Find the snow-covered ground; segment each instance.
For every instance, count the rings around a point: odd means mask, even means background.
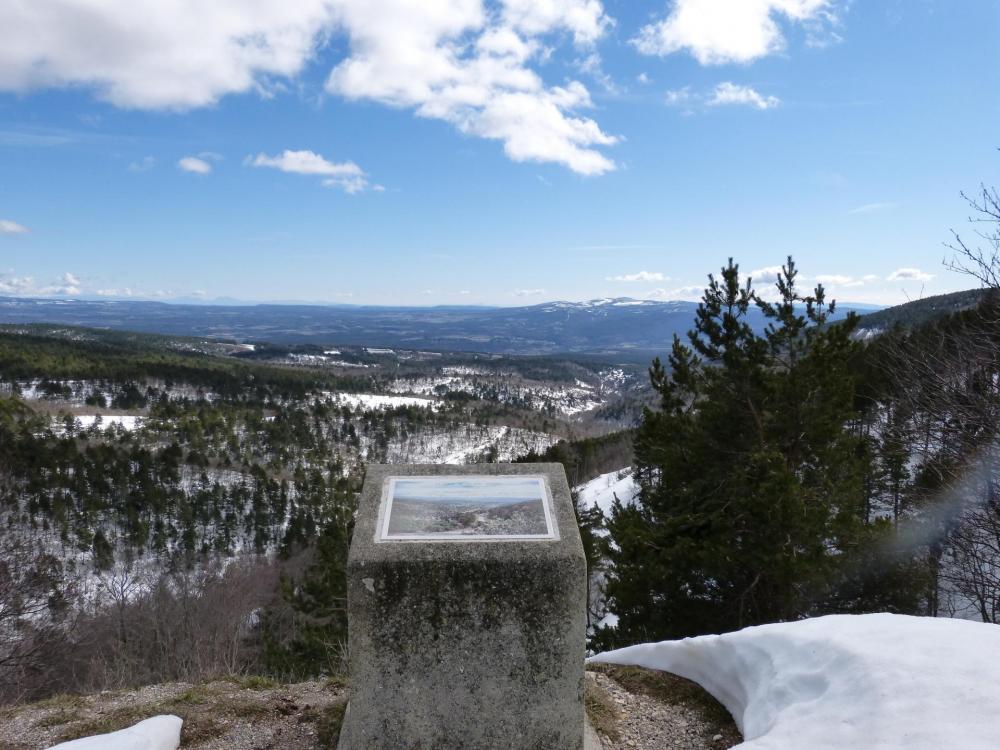
[[[79,423],[81,429],[85,430],[97,424],[100,429],[106,429],[114,425],[120,426],[125,430],[130,432],[135,430],[140,427],[143,421],[143,417],[132,415],[105,415],[73,415],[74,420]],[[63,420],[58,417],[53,417],[53,425],[57,428],[62,425]]]
[[[361,408],[363,410],[383,410],[391,408],[410,406],[438,408],[441,403],[435,399],[407,396],[355,393],[324,393],[324,395],[337,405],[346,405],[353,409]]]
[[[699,683],[731,711],[746,740],[737,747],[758,750],[839,750],[845,748],[928,750],[985,750],[1000,747],[1000,682],[995,677],[1000,658],[1000,626],[957,620],[882,614],[839,615],[749,628],[734,633],[639,645],[597,655],[589,661],[643,666],[671,672]]]
[[[549,411],[569,417],[596,410],[606,403],[607,394],[602,386],[596,387],[579,380],[569,384],[524,380],[510,372],[486,373],[463,367],[444,367],[441,375],[421,377],[399,378],[389,384],[389,390],[398,394],[439,395],[445,392],[466,393],[483,399],[540,411]]]
[[[53,746],[50,750],[175,750],[179,747],[182,721],[179,717],[171,715],[163,715],[144,720],[133,726],[113,733],[79,739]]]
[[[492,453],[492,461],[511,461],[532,451],[539,453],[557,442],[557,438],[547,434],[506,426],[487,426],[461,425],[445,429],[426,428],[409,436],[392,440],[383,460],[388,463],[415,463],[460,464],[481,461],[486,454]]]
[[[608,516],[612,504],[616,496],[623,505],[629,505],[634,501],[639,490],[630,466],[619,470],[603,474],[575,488],[582,504],[587,508],[598,507]]]

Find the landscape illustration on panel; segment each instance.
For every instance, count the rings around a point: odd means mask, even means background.
[[[543,479],[539,477],[499,476],[441,476],[437,477],[391,477],[385,500],[381,533],[382,540],[501,538],[550,538],[554,536],[547,501],[547,490]]]

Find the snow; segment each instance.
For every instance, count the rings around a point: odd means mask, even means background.
[[[91,415],[73,414],[73,418],[81,430],[85,430],[97,424],[100,430],[105,430],[115,424],[128,432],[134,431],[141,426],[144,418],[140,416],[130,415]],[[61,434],[64,430],[64,418],[60,416],[52,416],[53,431]]]
[[[86,429],[94,425],[100,417],[100,427],[105,430],[112,425],[118,425],[127,431],[134,431],[142,422],[142,417],[131,415],[75,415],[74,419],[79,422],[82,428]]]
[[[411,406],[437,408],[441,403],[433,399],[407,396],[372,394],[356,393],[328,393],[323,394],[339,405],[346,405],[353,409],[360,407],[365,410],[381,410],[400,407]]]
[[[748,628],[738,632],[634,646],[594,656],[589,661],[643,666],[671,672],[699,683],[729,709],[746,739],[738,748],[758,750],[828,750],[854,747],[917,750],[997,748],[1000,735],[1000,685],[994,672],[1000,661],[1000,626],[959,620],[884,614],[833,616]]]
[[[179,747],[182,721],[179,717],[171,715],[161,715],[143,721],[129,728],[113,733],[79,739],[53,746],[48,750],[175,750]]]
[[[609,515],[612,504],[616,496],[623,505],[631,504],[638,494],[639,489],[630,467],[621,469],[601,475],[575,488],[584,507],[588,508],[599,507],[605,515]]]

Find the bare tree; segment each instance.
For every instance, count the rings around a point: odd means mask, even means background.
[[[952,259],[945,261],[945,266],[950,269],[974,277],[985,288],[1000,289],[1000,195],[995,187],[990,188],[983,184],[976,195],[961,194],[973,211],[969,219],[978,242],[973,246],[968,244],[959,233],[953,230],[953,242],[945,244],[953,253]]]
[[[71,624],[69,600],[73,595],[72,586],[65,582],[61,562],[52,555],[24,540],[10,537],[0,537],[0,701],[11,700],[30,690],[30,676],[44,670],[50,652],[54,645],[62,642]]]

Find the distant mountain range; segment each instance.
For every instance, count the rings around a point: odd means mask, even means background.
[[[234,340],[244,342],[389,347],[405,349],[516,354],[606,354],[647,359],[650,353],[663,353],[675,334],[683,335],[693,326],[695,302],[638,300],[627,298],[609,298],[578,302],[555,302],[523,307],[395,307],[291,305],[199,305],[141,301],[109,301],[0,297],[0,323],[43,323]],[[837,310],[840,318],[850,309],[865,313],[879,308],[868,305],[847,305]],[[759,311],[754,311],[751,322],[760,328],[764,322]]]

